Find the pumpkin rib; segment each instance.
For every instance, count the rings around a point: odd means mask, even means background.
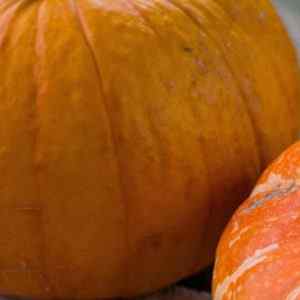
[[[11,31],[14,24],[14,20],[17,18],[20,13],[21,10],[28,5],[28,2],[25,0],[23,1],[17,1],[16,0],[14,4],[9,3],[8,2],[6,6],[0,8],[0,14],[2,9],[5,11],[4,16],[2,14],[0,21],[1,34],[0,35],[0,47],[5,43],[5,39],[9,36],[10,32]],[[3,22],[3,18],[7,18],[7,22],[5,19]],[[11,10],[8,14],[7,10]]]
[[[136,10],[140,16],[144,21],[150,28],[154,32],[156,37],[160,40],[162,40],[162,38],[160,34],[151,23],[151,22],[148,18],[142,11],[134,1],[129,1]],[[199,150],[201,151],[201,155],[204,168],[205,168],[206,178],[209,178],[209,168],[207,163],[205,159],[204,160],[205,156],[203,148],[204,142],[201,138],[200,141],[200,145]],[[207,221],[211,220],[213,213],[213,201],[211,201],[208,206],[207,211],[208,209],[207,217]],[[203,235],[203,242],[207,241],[206,235],[209,234],[207,230],[203,229],[202,233]],[[212,186],[208,179],[206,181],[208,186],[209,194],[212,195]],[[172,1],[166,0],[166,2],[172,5],[174,5],[174,4],[170,2]],[[165,6],[161,5],[162,9],[167,9]],[[184,275],[181,277],[183,278],[186,276]],[[199,26],[195,26],[198,28],[199,30]],[[179,8],[175,6],[177,9]],[[183,11],[179,9],[181,12]],[[189,275],[191,274],[186,274]]]
[[[247,112],[248,119],[252,129],[253,135],[254,140],[258,150],[258,157],[259,169],[261,169],[263,159],[263,155],[262,148],[260,145],[260,139],[257,127],[255,125],[252,113],[248,105],[247,97],[244,92],[231,66],[222,48],[215,38],[202,26],[199,22],[185,7],[174,0],[166,0],[171,3],[185,14],[188,18],[192,20],[197,27],[201,29],[211,41],[215,44],[222,55],[224,63],[227,67],[229,72],[232,76],[237,85],[237,88],[242,100],[243,100],[244,106]]]
[[[195,25],[197,29],[204,33],[213,44],[217,46],[217,47],[221,52],[224,64],[232,76],[234,83],[237,83],[237,79],[232,72],[232,69],[227,60],[221,48],[218,43],[211,35],[208,31],[203,28],[199,22],[183,5],[179,3],[174,0],[166,0],[168,3],[178,10],[184,15]],[[250,130],[253,132],[253,137],[255,144],[260,149],[256,136],[257,136],[256,131],[254,128],[253,120],[249,116],[248,108],[246,110],[246,117],[247,117]],[[211,201],[209,206],[207,216],[208,214],[208,220],[211,219],[215,208],[213,206],[213,201]],[[257,154],[256,161],[258,164],[255,168],[261,169],[262,160],[260,155]],[[242,99],[242,103],[246,109],[245,99],[244,95],[242,95],[240,90],[237,86],[237,92]],[[209,232],[205,230],[203,240],[208,242],[207,234],[208,236]],[[208,165],[205,163],[206,167]],[[212,190],[212,188],[209,189]],[[208,171],[208,166],[207,169]]]
[[[272,56],[269,52],[263,51],[261,51],[261,53],[265,53],[269,55],[264,55],[267,62],[268,60],[270,64],[276,73],[276,78],[277,78],[280,89],[280,94],[284,96],[286,96],[285,95],[284,91],[286,90],[284,87],[283,80],[281,74],[278,69],[278,65],[274,60]],[[291,106],[292,101],[291,100],[291,96],[289,95],[287,95],[287,106],[290,112],[290,115],[293,115],[293,110]],[[250,38],[251,42],[253,40],[253,36],[252,38],[241,26],[240,29],[246,36]],[[255,44],[250,43],[252,44],[252,48],[254,46],[256,47],[260,45],[259,43]],[[293,134],[293,130],[292,126],[290,127],[291,131],[291,137]],[[289,120],[291,124],[291,126],[293,122],[289,118],[288,120]],[[264,47],[262,47],[262,50],[264,50]]]
[[[252,112],[248,104],[249,97],[244,91],[243,85],[238,78],[239,78],[231,65],[222,48],[223,47],[219,47],[226,62],[234,78],[241,93],[247,109],[248,114],[256,136],[256,143],[260,151],[260,169],[264,160],[264,156],[263,151],[260,146],[262,144],[260,134],[255,124],[255,120]],[[241,26],[237,26],[237,24],[230,16],[228,12],[224,8],[218,1],[214,0],[220,8],[224,14],[224,15],[229,17],[232,21],[233,25],[238,28],[238,31],[252,41],[253,37],[248,34]],[[202,7],[204,12],[210,17],[217,18],[214,14],[209,11],[201,1],[197,4]],[[270,66],[277,69],[277,67],[270,58],[270,55],[265,55],[266,61],[269,61]],[[280,86],[280,95],[284,96],[283,90],[283,85],[281,80],[277,80]],[[257,47],[257,45],[251,43],[251,47]],[[293,109],[288,105],[290,113]],[[291,136],[293,135],[291,127]],[[259,52],[264,53],[264,50]],[[286,97],[289,99],[291,97]],[[290,103],[292,102],[288,101],[290,105]],[[216,42],[217,43],[216,39],[214,39]],[[221,43],[223,44],[223,40]],[[278,73],[277,76],[278,79]]]
[[[134,1],[129,0],[122,1],[122,0],[120,0],[126,4],[130,3],[129,4],[131,7],[138,15],[143,21],[145,26],[147,26],[152,32],[155,37],[159,36],[158,35],[158,34],[154,27],[153,27],[148,19],[142,12]],[[126,280],[130,283],[132,281],[134,282],[136,274],[134,274],[135,272],[134,267],[131,267],[129,264],[128,269],[128,270],[131,269],[131,272],[127,272],[128,276],[127,274]],[[152,125],[150,125],[152,130],[158,131],[154,129],[156,127]],[[128,248],[130,247],[129,240],[128,242]],[[130,295],[130,291],[129,290],[127,294]],[[152,122],[149,122],[149,124],[152,124]],[[126,223],[129,224],[129,221]],[[162,235],[162,239],[163,241],[163,237]],[[148,120],[150,120],[149,117]],[[129,232],[129,227],[128,230]],[[128,286],[130,285],[129,283]]]
[[[83,19],[80,9],[75,0],[69,0],[70,5],[73,10],[78,23],[78,27],[82,36],[86,46],[89,52],[94,66],[98,81],[99,88],[104,100],[103,102],[109,126],[109,130],[115,158],[117,167],[119,184],[121,195],[120,200],[123,203],[125,220],[124,222],[125,242],[125,246],[128,252],[130,252],[129,229],[129,219],[128,204],[125,189],[124,191],[122,180],[122,169],[120,159],[117,153],[116,148],[117,142],[112,123],[113,123],[110,114],[107,103],[106,96],[104,91],[103,82],[101,71],[98,62],[92,43],[89,38],[89,35],[87,31],[87,27]],[[124,264],[124,274],[125,272],[124,281],[125,293],[129,284],[126,282],[130,276],[128,276],[130,267],[126,261]]]
[[[21,1],[13,0],[9,0],[5,1],[2,1],[0,4],[0,14],[1,12],[6,10],[10,7],[15,6],[13,5],[20,6],[22,2],[26,2],[26,0]]]
[[[276,72],[276,76],[280,79],[280,86],[282,90],[283,91],[287,90],[288,94],[287,95],[288,108],[289,106],[291,113],[291,115],[295,115],[293,113],[295,107],[293,108],[293,97],[296,95],[290,95],[289,91],[291,90],[283,88],[286,84],[285,83],[289,84],[290,82],[286,80],[286,81],[283,80],[282,73],[280,70],[278,63],[275,61],[273,56],[271,56],[274,67]],[[296,70],[296,66],[298,65],[298,61],[296,52],[295,48],[290,47],[290,49],[293,53],[292,57],[293,61],[294,64],[290,64],[286,63],[285,66],[289,65],[294,67],[293,68],[293,76],[296,72],[299,76],[299,70]],[[287,42],[289,38],[289,33],[288,33],[286,28],[284,27],[282,23],[278,22],[278,24],[282,32],[286,39]],[[273,7],[272,3],[268,2],[265,1],[268,6],[273,10],[271,10],[276,18],[280,20],[281,20],[281,18],[277,10],[271,8],[274,8]],[[298,134],[297,128],[292,126],[290,127],[293,131],[291,135],[292,136],[297,132]],[[296,85],[297,97],[300,93],[300,90],[299,85]],[[296,109],[299,109],[299,105],[296,101]],[[294,121],[296,120],[295,124],[299,123],[299,122],[296,117]],[[294,123],[291,120],[291,125]],[[282,56],[280,56],[280,59],[282,59]]]
[[[271,54],[269,57],[270,61],[271,64],[273,68],[275,73],[278,80],[278,84],[280,88],[281,93],[284,97],[284,90],[285,92],[283,80],[281,74],[281,73],[278,68],[278,66],[274,61],[272,58]],[[287,106],[290,112],[291,117],[292,116],[294,115],[293,110],[293,109],[291,106],[291,99],[290,95],[287,94],[286,99],[287,99],[286,104],[287,102]],[[293,118],[288,118],[288,121],[289,119],[291,124],[290,128],[291,132],[291,136],[293,136],[293,133],[294,129],[292,125],[293,122],[290,120]]]
[[[233,19],[228,10],[225,8],[224,4],[217,0],[212,1],[219,7],[222,12],[224,17],[229,19],[232,23],[234,30],[239,33],[244,35],[248,39],[245,40],[250,40],[248,48],[254,48],[258,50],[257,52],[262,54],[264,61],[266,61],[271,69],[273,68],[278,69],[278,64],[274,60],[270,58],[268,51],[265,51],[264,47],[257,46],[257,44],[250,33],[245,30],[237,21]],[[295,116],[294,111],[291,105],[295,97],[292,97],[291,93],[285,95],[284,90],[284,83],[289,84],[291,83],[288,81],[279,80],[279,76],[276,74],[276,84],[280,87],[278,91],[281,97],[279,98],[288,98],[289,105],[287,107],[290,114]],[[247,85],[245,88],[243,83],[240,80],[239,83],[240,90],[244,95],[243,99],[246,100],[246,105],[249,117],[252,119],[252,123],[255,127],[255,113],[252,112],[248,103],[250,103],[252,99],[251,95],[247,95],[244,91],[247,90]],[[217,21],[221,21],[223,26],[227,26],[228,27],[226,22],[221,18],[217,18],[217,14],[214,14],[202,1],[194,3],[201,7],[204,13],[205,13],[210,17],[216,18]],[[240,77],[238,76],[239,72],[238,68],[236,73],[234,68],[231,66],[230,61],[225,54],[227,52],[222,50],[222,56],[226,59],[234,77],[237,81]],[[297,123],[294,119],[289,118],[290,129],[289,136],[293,136],[296,134],[295,129],[296,127],[292,124]],[[257,127],[255,131],[258,138],[258,143],[259,147],[261,144],[259,139],[263,140],[263,136],[260,132]],[[216,34],[221,37],[221,46],[226,44],[226,38],[223,43],[223,38],[224,34],[220,34],[219,30],[215,30]],[[265,154],[262,148],[260,146],[261,160],[260,158],[261,164],[265,162]],[[264,1],[268,6],[268,11],[272,12],[272,5],[268,2]],[[219,47],[217,48],[221,49],[220,45],[214,37],[213,38],[214,40]],[[295,61],[295,55],[293,56],[295,64],[293,68],[295,72],[296,59]],[[214,28],[213,24],[219,22],[214,22],[210,28]],[[294,73],[289,76],[295,78]],[[233,29],[230,27],[227,30],[229,31]],[[280,74],[282,72],[275,72],[278,73]],[[291,63],[286,65],[292,65]],[[211,18],[207,18],[208,20]]]
[[[133,1],[128,1],[127,3],[131,4],[131,6],[137,13],[144,22],[144,24],[148,26],[148,28],[150,28],[154,34],[154,35],[158,35],[158,33],[157,31],[146,16],[145,15],[139,7],[138,4],[137,4]]]
[[[183,5],[179,3],[174,0],[165,0],[173,5],[188,17],[196,26],[198,28],[210,39],[212,43],[216,45],[222,56],[223,61],[229,72],[232,76],[232,78],[237,85],[237,89],[246,110],[248,118],[247,118],[252,129],[254,141],[257,147],[258,151],[257,155],[258,169],[261,169],[262,163],[262,159],[263,155],[258,136],[258,131],[255,125],[254,126],[254,121],[250,110],[247,104],[248,103],[247,99],[239,82],[222,48],[215,38],[209,33],[193,15],[193,14],[188,11]],[[208,215],[210,218],[213,214],[213,208],[211,204]],[[202,4],[202,9],[204,12],[204,8]],[[204,239],[207,240],[207,238]]]
[[[153,25],[148,17],[144,13],[142,8],[140,8],[138,4],[131,0],[127,2],[126,0],[125,0],[126,4],[130,2],[131,6],[143,21],[145,26],[146,26],[151,29],[155,37],[158,41],[163,41],[163,38]],[[204,143],[201,139],[200,141],[201,145],[199,148],[200,152],[201,150],[201,155],[204,168],[205,168],[206,178],[209,178],[208,165],[205,160],[204,157],[205,157],[204,152],[202,147],[201,147]],[[208,222],[211,218],[213,213],[213,203],[211,202],[208,208],[207,219]],[[206,238],[207,230],[206,231],[204,227],[202,231],[203,237],[203,242],[205,242],[209,239]],[[180,277],[179,279],[183,279],[187,276],[191,275],[191,272],[184,272]],[[207,181],[206,179],[207,185],[209,185],[209,193],[212,194],[212,187],[208,179]],[[154,129],[153,122],[149,122],[153,130],[158,131]],[[160,4],[162,9],[167,9],[166,7],[161,4]],[[161,49],[164,53],[166,51],[165,50],[162,46]],[[169,3],[169,1],[167,0],[165,1]],[[157,137],[160,134],[156,134]],[[134,277],[133,275],[133,279],[134,281]]]
[[[263,50],[258,52],[264,55],[264,59],[269,62],[271,66],[276,72],[276,77],[278,81],[280,88],[280,94],[287,98],[288,106],[291,115],[294,115],[294,111],[292,107],[293,102],[293,96],[289,93],[289,89],[284,88],[285,84],[278,67],[278,63],[274,60],[272,55],[270,55],[269,51],[264,51],[265,46],[261,48],[261,44],[256,42],[253,38],[254,37],[248,33],[243,27],[244,26],[239,26],[239,30],[246,36],[251,40],[250,46]],[[224,2],[218,0],[214,0],[221,9],[225,16],[229,18],[235,26],[237,26],[237,22],[229,12],[226,8]],[[280,17],[275,9],[273,9],[273,5],[268,1],[264,1],[264,4],[267,5],[268,11],[273,13],[276,18],[280,20]],[[297,130],[293,125],[294,121],[289,118],[290,124],[291,136],[295,135],[295,130]],[[280,25],[281,33],[288,39],[288,34],[284,27],[279,22],[276,24]],[[295,52],[293,48],[293,59],[296,66],[297,60]],[[284,91],[288,91],[287,97]],[[298,93],[300,93],[300,90],[297,86]],[[293,65],[293,74],[295,70],[295,68]],[[291,66],[291,64],[286,64],[286,66]],[[285,82],[288,83],[290,82]]]
[[[44,206],[42,202],[42,194],[40,180],[41,173],[44,169],[39,167],[40,162],[38,150],[39,150],[38,143],[40,135],[39,123],[40,117],[38,106],[40,94],[39,82],[40,80],[39,76],[41,57],[42,54],[40,50],[40,42],[43,38],[43,27],[42,23],[43,16],[42,16],[45,3],[46,2],[42,1],[37,8],[36,25],[35,51],[36,61],[33,67],[33,77],[35,81],[35,96],[33,100],[33,115],[32,119],[33,125],[32,135],[33,145],[33,171],[35,182],[37,194],[38,201],[40,204],[40,213],[38,216],[39,219],[41,236],[40,241],[40,257],[42,269],[40,273],[44,286],[45,293],[50,295],[54,293],[56,296],[57,292],[54,287],[51,283],[49,276],[49,270],[48,265],[46,260],[47,238],[45,227],[45,210]]]
[[[27,14],[29,9],[34,9],[33,5],[37,6],[37,12],[34,12],[34,18],[36,14],[38,17],[38,2],[32,2],[24,0],[25,1],[10,1],[1,3],[0,11],[4,10],[0,23],[3,29],[0,38],[0,47],[6,44],[6,39],[13,35],[13,31],[18,30],[18,24],[14,21],[17,21],[19,16]],[[35,267],[28,265],[28,270],[29,274],[37,273],[38,280],[41,284],[46,293],[51,293],[54,291],[50,287],[50,281],[47,275],[46,268],[44,249],[46,249],[45,242],[44,222],[42,214],[43,214],[42,210],[43,206],[41,205],[37,207],[15,207],[15,209],[23,213],[27,211],[39,212],[34,215],[39,225],[36,232],[40,233],[38,237],[35,233],[34,238],[37,237],[40,246],[38,246],[38,258],[41,267],[36,269]],[[38,174],[41,170],[38,165],[37,156],[37,148],[38,132],[39,128],[36,121],[38,113],[37,106],[38,84],[34,83],[35,86],[34,91],[34,95],[32,101],[32,110],[30,127],[34,130],[30,130],[31,136],[29,143],[32,143],[32,147],[33,151],[32,156],[32,176],[34,179],[34,183],[36,187],[37,195],[37,202],[41,199],[39,188]],[[37,63],[32,68],[32,74],[35,81],[35,76]],[[3,16],[8,19],[3,22],[3,21]],[[27,233],[27,228],[24,227],[24,232]],[[39,26],[37,26],[36,34],[39,29]],[[37,43],[33,39],[33,43]]]
[[[145,26],[149,26],[147,27],[152,31],[153,35],[154,36],[155,36],[157,40],[161,40],[160,34],[152,24],[148,17],[143,13],[142,9],[133,1],[122,0],[127,4],[130,3],[132,8],[135,10],[143,21]],[[149,130],[151,132],[152,136],[157,138],[158,142],[156,142],[156,146],[159,150],[160,153],[163,153],[163,155],[168,156],[168,153],[162,148],[164,147],[160,145],[162,140],[160,132],[157,129],[149,114],[145,114],[145,116],[148,122]],[[158,157],[161,159],[162,154]],[[159,48],[163,51],[162,47]],[[155,138],[152,139],[155,141]]]

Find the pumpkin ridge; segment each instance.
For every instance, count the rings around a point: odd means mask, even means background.
[[[166,2],[173,6],[180,11],[185,15],[195,24],[198,29],[199,27],[199,25],[184,11],[175,3],[171,0],[166,0]],[[214,210],[213,205],[213,201],[210,201],[208,206],[207,209],[208,210],[207,215],[207,219],[208,221],[211,220],[213,213]],[[209,178],[209,168],[207,163],[205,159],[203,159],[203,166],[205,167],[206,173],[207,178]],[[208,233],[209,234],[207,230],[204,230],[202,231],[203,235],[203,242],[207,242],[209,240],[207,237]],[[209,180],[206,180],[207,185],[209,186],[208,191],[209,189],[209,194],[212,195],[212,185],[211,185]],[[203,147],[199,147],[199,148],[201,151],[201,156],[204,157],[205,157]],[[204,141],[201,139],[199,139],[201,146],[204,145]],[[205,246],[202,248],[206,248]],[[191,274],[186,274],[189,275]]]
[[[9,36],[10,32],[11,31],[14,24],[14,19],[18,17],[18,15],[22,9],[26,7],[28,3],[25,2],[27,1],[21,2],[22,1],[11,4],[7,4],[4,8],[0,6],[0,11],[1,15],[0,22],[1,33],[0,38],[0,48],[5,43],[5,39]],[[6,18],[8,19],[3,22],[4,21],[2,20]],[[4,11],[3,15],[1,11],[2,10]],[[6,12],[11,9],[11,12]]]
[[[280,94],[284,96],[285,96],[284,91],[284,86],[281,75],[281,71],[280,73],[277,65],[272,58],[272,54],[271,56],[268,52],[268,55],[265,55],[266,60],[269,61],[270,64],[276,73],[276,77],[277,77],[280,88]],[[237,26],[237,24],[235,20],[233,20],[229,13],[224,8],[218,1],[219,0],[214,0],[217,5],[218,6],[219,6],[222,11],[223,15],[230,20],[231,20],[234,27],[238,27],[238,29],[241,33],[252,41],[253,39],[241,26]],[[258,136],[257,141],[258,141],[257,145],[261,145],[258,132],[255,125],[255,121],[253,119],[251,111],[249,108],[248,104],[246,104],[248,114],[251,119],[251,122],[254,127],[255,126],[254,130]],[[209,16],[215,18],[217,18],[217,16],[210,12],[201,1],[198,3],[198,5],[202,7],[203,11]],[[291,114],[292,116],[293,114],[293,110],[291,106],[291,95],[287,94],[287,103],[288,103],[287,107],[288,107]],[[243,92],[243,88],[241,83],[237,82],[238,86],[243,94],[244,94],[243,99],[245,98],[247,100],[249,97]],[[235,76],[234,77],[238,82],[238,76],[234,75],[234,71],[231,67],[232,71],[231,73]],[[290,127],[291,131],[291,136],[293,136],[293,132],[294,128]],[[223,57],[226,58],[224,51],[221,50]],[[259,161],[263,162],[263,154],[261,156],[261,160]],[[257,45],[251,44],[252,47]],[[291,124],[294,123],[289,120]],[[265,51],[261,51],[262,54]],[[229,61],[228,64],[230,66]],[[264,47],[260,48],[263,49]],[[248,103],[248,101],[245,102]]]
[[[201,31],[205,33],[205,34],[217,47],[221,52],[225,64],[228,68],[229,72],[231,73],[234,80],[237,81],[235,77],[236,76],[233,76],[231,68],[228,63],[224,53],[223,52],[223,51],[215,39],[210,35],[208,31],[204,29],[196,18],[184,8],[184,6],[176,2],[176,0],[166,0],[172,3],[174,5],[186,15]],[[255,140],[255,144],[258,145],[259,144],[256,138],[256,132],[254,128],[253,121],[251,120],[250,124],[252,129],[253,127],[253,131]],[[213,206],[211,205],[209,207],[208,220],[212,219],[213,213]],[[203,11],[205,11],[203,5],[199,2]],[[208,240],[207,236],[206,238],[207,233],[207,231],[205,235],[205,240]],[[244,95],[241,94],[241,98],[244,99]]]
[[[156,38],[158,35],[158,34],[155,28],[153,27],[148,19],[139,8],[137,4],[134,3],[134,0],[133,1],[129,0],[130,1],[125,0],[126,4],[127,4],[128,2],[131,7],[138,15],[143,21],[144,25],[148,27],[153,33]],[[134,270],[133,267],[131,272],[127,272],[128,276],[127,277],[127,281],[131,282],[132,280],[134,283],[135,277]],[[128,242],[128,248],[130,247],[129,240]],[[130,266],[129,264],[128,269],[129,271]],[[128,220],[127,223],[127,224],[129,224]],[[150,122],[149,122],[150,124],[152,123]],[[128,231],[129,233],[129,228]],[[152,127],[153,129],[153,126]]]
[[[268,51],[267,50],[268,55],[264,55],[264,57],[270,64],[276,73],[276,77],[277,77],[280,89],[280,94],[284,96],[287,96],[287,106],[292,116],[293,114],[293,110],[292,106],[293,98],[291,94],[290,95],[289,90],[284,88],[284,82],[282,78],[280,70],[278,69],[278,65],[274,60],[271,55],[270,56]],[[236,26],[237,22],[234,19],[225,8],[223,2],[219,0],[214,0],[218,6],[220,6],[221,9],[225,16],[232,21],[232,23]],[[253,40],[253,36],[252,36],[241,27],[243,26],[239,26],[239,30],[252,41],[254,42],[250,44],[252,47],[257,45],[254,40]],[[273,14],[278,18],[281,18],[275,9],[273,9],[273,5],[268,1],[264,1],[264,2],[268,7],[269,9],[271,6]],[[291,136],[295,135],[296,128],[292,126],[293,122],[289,119],[291,126],[290,131],[291,129]],[[286,29],[285,28],[281,26],[281,31],[282,31],[287,35]],[[297,61],[295,52],[295,50],[293,54],[293,58],[295,62]],[[300,90],[297,85],[297,91],[299,94]],[[260,47],[256,47],[262,50],[264,50],[264,47],[259,48]],[[283,92],[285,91],[289,92],[286,94]],[[259,52],[264,53],[264,51]]]
[[[109,130],[114,153],[114,156],[116,160],[117,171],[119,180],[120,192],[121,195],[120,200],[123,204],[124,210],[124,217],[125,247],[129,253],[130,252],[129,229],[129,220],[128,203],[125,190],[124,191],[122,180],[122,169],[120,159],[117,153],[116,148],[117,142],[116,135],[113,128],[113,123],[109,110],[103,85],[103,80],[101,72],[95,52],[91,41],[90,40],[89,35],[87,31],[87,27],[83,19],[83,17],[79,7],[76,2],[76,0],[69,0],[71,8],[72,8],[78,24],[78,28],[83,38],[83,40],[90,54],[92,61],[94,65],[100,91],[103,97],[103,102],[106,113],[107,119],[109,126]],[[129,268],[130,267],[127,261],[125,261],[124,266],[124,272],[125,274],[124,278],[125,284],[124,282],[125,293],[129,284],[125,281],[128,280]]]
[[[270,56],[268,51],[265,52],[269,54],[265,56],[266,60],[269,60],[270,63],[276,72],[276,76],[277,76],[280,88],[282,94],[287,96],[287,104],[289,109],[291,113],[292,116],[293,114],[292,102],[292,97],[289,93],[285,93],[284,83],[282,78],[281,73],[278,69],[278,65],[272,58],[272,56]],[[228,17],[235,24],[237,23],[228,12],[224,7],[222,1],[218,0],[213,0],[223,9],[221,10],[225,13],[223,14]],[[274,15],[278,18],[280,18],[279,13],[278,15],[277,11],[272,3],[267,1],[264,1],[265,5],[266,5],[271,8]],[[252,37],[240,26],[239,30],[248,37],[253,41],[253,37]],[[285,35],[289,35],[288,34],[286,30],[283,26],[280,27],[281,31],[283,31]],[[292,58],[296,61],[296,57],[294,52],[294,57]],[[300,90],[297,86],[298,94]],[[296,130],[295,128],[291,128],[291,130]],[[262,54],[265,51],[261,51]],[[293,133],[293,131],[291,135],[295,134]],[[291,124],[293,123],[292,121]]]
[[[162,40],[162,38],[160,34],[152,24],[148,17],[145,16],[145,15],[139,7],[139,6],[134,3],[134,0],[130,0],[129,3],[133,4],[132,5],[139,15],[153,32],[158,40]],[[200,145],[199,149],[201,152],[201,156],[207,179],[209,178],[209,168],[207,163],[205,159],[204,160],[205,156],[204,151],[202,145],[204,145],[204,142],[201,138],[199,141]],[[212,202],[209,202],[207,217],[207,222],[212,219],[213,211],[213,206]],[[203,239],[202,238],[203,244],[207,242],[208,241],[207,234],[207,230],[203,229],[202,231]],[[212,195],[212,187],[209,180],[205,180],[208,186],[209,194]],[[181,280],[182,279],[187,276],[191,275],[191,271],[190,273],[186,273],[181,276]],[[165,1],[169,3],[172,5],[171,1],[167,0]],[[203,245],[203,249],[207,247],[207,245]],[[164,48],[161,50],[165,52]],[[196,26],[197,28],[200,26]]]
[[[161,40],[159,32],[156,29],[151,23],[151,22],[148,17],[145,16],[145,15],[137,4],[135,4],[135,0],[131,0],[127,2],[130,3],[132,8],[133,8],[143,21],[144,25],[148,27],[153,33],[157,40]],[[155,136],[158,141],[157,143],[156,141],[156,146],[158,147],[159,151],[163,155],[168,155],[160,144],[161,144],[161,139],[159,130],[157,130],[156,126],[155,126],[153,121],[149,114],[148,113],[147,120],[148,118],[149,130],[150,130],[152,135]],[[161,46],[160,49],[165,52],[162,48]]]
[[[41,173],[44,169],[40,165],[41,163],[38,150],[38,142],[40,134],[39,124],[40,116],[38,106],[40,94],[39,76],[39,72],[41,67],[41,57],[42,53],[41,46],[41,40],[43,40],[43,11],[45,3],[42,1],[37,8],[36,25],[35,51],[36,61],[33,67],[35,85],[35,96],[33,100],[33,118],[32,116],[33,128],[32,132],[33,138],[33,171],[36,187],[37,193],[37,197],[40,204],[40,212],[38,215],[40,226],[41,237],[40,242],[40,258],[41,264],[43,269],[41,270],[40,275],[44,284],[44,291],[48,294],[56,293],[54,287],[51,283],[49,276],[49,270],[46,258],[47,257],[46,252],[47,247],[46,244],[47,237],[45,227],[45,209],[43,203],[41,203],[42,195],[40,180]]]
[[[249,108],[247,98],[248,98],[245,94],[241,85],[229,61],[222,48],[222,41],[220,44],[213,35],[201,25],[201,23],[194,17],[192,13],[191,13],[185,8],[183,4],[179,4],[176,0],[167,0],[184,13],[190,20],[194,22],[196,26],[200,28],[202,32],[204,32],[207,37],[214,43],[220,52],[222,56],[224,62],[228,69],[228,71],[231,75],[236,84],[237,89],[242,99],[247,113],[248,119],[252,129],[254,141],[258,151],[257,150],[259,169],[261,169],[263,160],[263,153],[258,129],[254,121],[253,116]],[[203,7],[203,12],[204,10],[203,5],[200,6]]]
[[[158,32],[157,31],[153,26],[149,20],[142,11],[137,4],[136,5],[134,1],[128,1],[141,18],[148,27],[152,30],[155,35],[158,35]]]
[[[13,5],[21,2],[22,1],[10,0],[12,1],[6,0],[8,1],[2,1],[0,0],[0,12],[4,11],[5,10],[9,7],[13,6]]]
[[[247,104],[247,99],[239,82],[233,71],[233,69],[230,64],[222,48],[216,40],[199,22],[187,9],[183,7],[183,5],[179,3],[174,0],[165,0],[167,1],[179,10],[191,20],[196,26],[198,28],[209,38],[211,42],[216,45],[222,56],[225,66],[227,66],[228,70],[237,86],[238,93],[240,95],[246,111],[246,116],[248,116],[249,123],[253,133],[253,137],[258,150],[257,156],[258,160],[258,168],[261,169],[262,161],[262,149],[261,149],[258,137],[258,131],[256,127],[249,108]],[[209,210],[208,215],[208,220],[211,220],[214,212],[214,208],[211,202],[207,210]],[[209,240],[207,236],[209,231],[204,231],[204,241]]]
[[[251,126],[255,143],[258,149],[258,159],[259,169],[263,168],[262,167],[263,157],[263,151],[261,145],[261,140],[259,132],[254,120],[253,115],[249,107],[248,102],[248,97],[244,91],[244,89],[238,78],[239,78],[230,63],[221,45],[223,45],[223,41],[218,42],[216,38],[206,30],[203,27],[202,29],[205,33],[215,44],[218,48],[220,52],[229,71],[237,85],[237,88],[242,99],[248,116],[249,122]],[[201,1],[197,2],[197,3],[201,8],[204,14],[208,16],[208,17],[217,18],[216,15],[212,14],[205,6]],[[225,16],[229,14],[220,6],[218,2],[214,3],[221,9]],[[200,26],[199,22],[192,16],[189,16],[194,19],[196,23]],[[247,36],[245,32],[239,28],[243,34]]]

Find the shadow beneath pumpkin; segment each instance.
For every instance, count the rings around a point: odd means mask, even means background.
[[[33,300],[28,298],[17,296],[5,295],[1,295],[0,298],[0,300]]]
[[[211,291],[211,287],[212,277],[213,266],[208,267],[202,271],[180,281],[176,284],[176,286],[180,286],[188,288],[199,291],[204,291],[209,292]]]
[[[134,300],[140,299],[147,300],[163,300],[161,299],[167,300],[174,299],[176,300],[180,298],[181,300],[188,296],[189,299],[208,299],[209,297],[202,294],[202,292],[208,292],[209,294],[211,290],[212,274],[213,266],[209,266],[204,270],[180,281],[175,284],[175,287],[166,288],[163,292],[159,292],[154,295],[147,296],[140,298]],[[0,300],[33,300],[25,297],[5,295],[0,296]],[[198,298],[196,292],[201,292],[200,296]]]

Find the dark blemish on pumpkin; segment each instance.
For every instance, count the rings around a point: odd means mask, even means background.
[[[166,81],[164,84],[167,89],[170,90],[174,90],[176,86],[175,82],[173,81]]]
[[[160,233],[155,233],[147,235],[143,238],[142,243],[150,248],[155,249],[161,248],[162,242],[162,234]]]
[[[197,79],[192,79],[191,83],[192,87],[195,87],[197,84]]]
[[[202,144],[202,143],[206,143],[207,142],[207,138],[204,136],[201,135],[197,137],[197,141]]]
[[[189,52],[189,53],[193,52],[193,49],[191,47],[185,46],[184,45],[183,49],[185,52]]]
[[[289,193],[297,191],[300,187],[300,186],[295,183],[297,182],[292,182],[288,187],[284,188],[280,188],[277,190],[270,192],[264,193],[266,194],[262,196],[262,198],[255,201],[249,207],[244,209],[242,212],[245,213],[250,213],[257,208],[263,206],[266,202],[274,200],[286,195]]]

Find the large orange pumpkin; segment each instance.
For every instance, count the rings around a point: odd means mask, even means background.
[[[261,177],[249,198],[241,206],[233,216],[224,233],[218,247],[214,276],[214,300],[250,300],[254,299],[265,300],[300,300],[300,141],[287,150],[267,168]]]
[[[294,50],[280,21],[268,1],[264,0],[60,0],[0,0],[0,252],[0,294],[16,295],[47,299],[108,298],[146,293],[167,285],[211,263],[218,236],[231,213],[248,191],[263,167],[296,138],[299,116],[299,77]]]

